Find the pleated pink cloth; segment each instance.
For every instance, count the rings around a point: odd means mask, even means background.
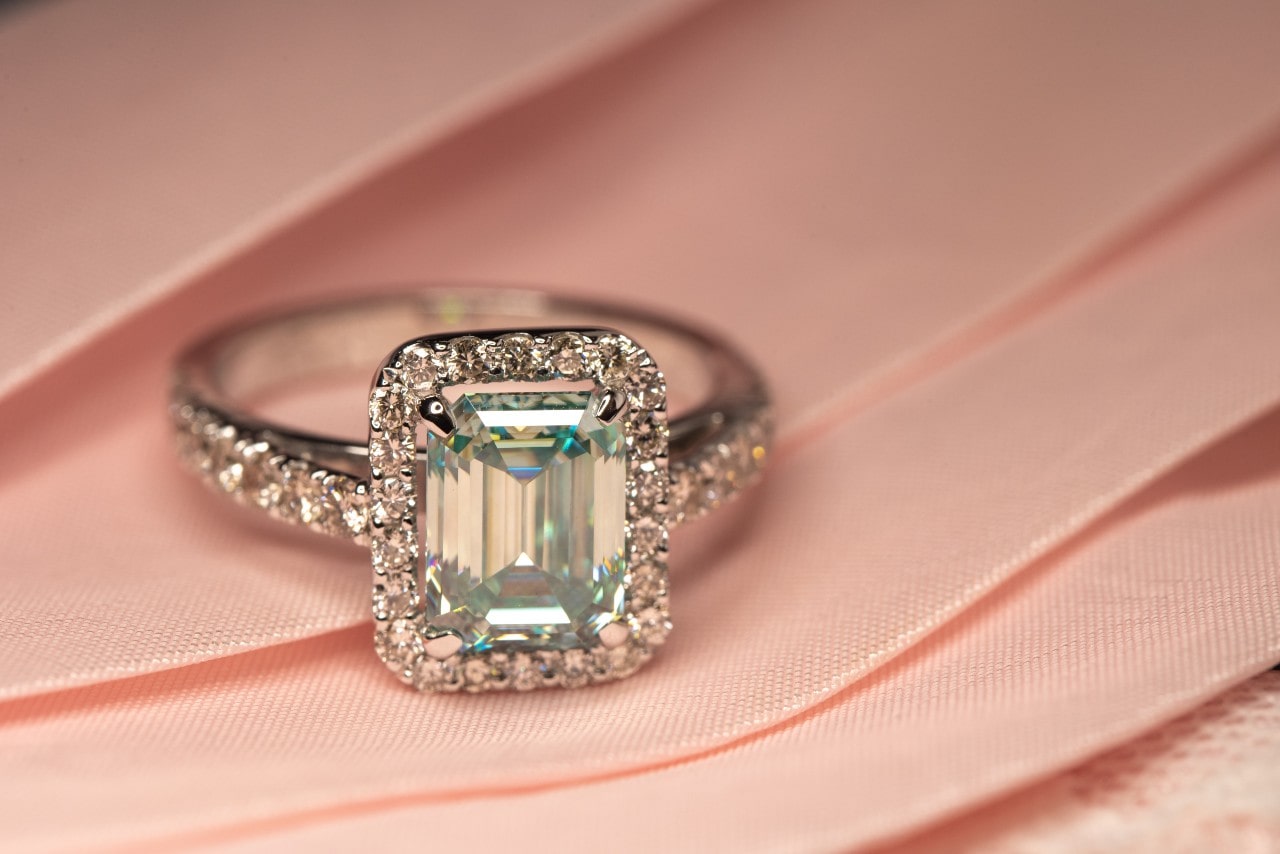
[[[434,846],[537,851],[592,844],[620,851],[1089,850],[1280,846],[1277,804],[1248,794],[1275,781],[1276,662],[1280,660],[1280,61],[1276,4],[832,2],[275,3],[62,2],[19,7],[0,18],[0,309],[0,771],[0,841],[7,850],[362,849],[389,839]],[[360,550],[284,529],[209,495],[174,462],[165,413],[169,356],[195,333],[263,306],[424,280],[529,282],[666,309],[724,332],[762,364],[778,400],[778,449],[756,494],[673,536],[673,636],[655,663],[627,682],[583,691],[481,696],[419,696],[389,677],[371,650],[367,558]],[[280,404],[282,412],[360,434],[364,392]],[[1177,745],[1236,745],[1207,752],[1185,763]]]

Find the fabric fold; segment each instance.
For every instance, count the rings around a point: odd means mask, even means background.
[[[492,697],[442,697],[426,702],[379,672],[357,631],[283,649],[275,658],[232,657],[211,670],[186,668],[132,682],[57,694],[0,707],[21,717],[0,730],[14,769],[37,803],[42,788],[67,786],[61,771],[42,771],[51,756],[75,754],[84,768],[112,768],[109,790],[95,786],[84,821],[135,827],[124,793],[164,780],[175,809],[156,821],[217,823],[347,801],[362,788],[382,799],[414,792],[440,797],[540,787],[688,757],[775,726],[874,672],[902,651],[1233,424],[1240,425],[1280,399],[1275,372],[1263,368],[1274,354],[1276,225],[1280,220],[1279,164],[1200,227],[1168,235],[1162,250],[980,354],[836,429],[778,469],[752,523],[757,535],[723,558],[719,571],[688,579],[679,598],[680,639],[647,674],[607,690]],[[848,767],[887,798],[890,768],[909,757],[897,779],[919,810],[897,813],[901,830],[978,797],[977,773],[993,795],[1036,763],[1067,763],[1173,713],[1275,656],[1274,575],[1272,503],[1255,506],[1247,489],[1242,500],[1228,490],[1218,517],[1187,501],[1175,502],[1135,553],[1123,538],[1090,575],[1119,585],[1091,599],[1055,596],[1029,613],[992,609],[1007,629],[987,637],[989,660],[923,668],[944,681],[920,680],[910,661],[871,679],[895,739],[855,745],[846,759],[826,740],[793,757],[790,774],[820,766],[826,780]],[[1002,721],[973,679],[1007,674],[1011,691],[1055,680],[1073,667],[1082,708],[1062,716],[1062,697],[1044,692],[1037,704],[1008,706],[1007,715],[1045,716],[1052,726],[1026,725],[1024,743],[1013,742],[1005,725],[984,731],[1009,752],[973,748],[974,721]],[[1202,531],[1206,560],[1231,543],[1250,551],[1248,562],[1227,554],[1228,573],[1170,563],[1202,536],[1191,520],[1204,517],[1228,532]],[[908,714],[928,716],[937,748],[964,749],[972,774],[934,764]],[[1113,667],[1097,685],[1087,677],[1089,661],[1109,664],[1114,650],[1142,651],[1147,683]],[[918,692],[949,691],[966,704],[966,718],[932,718],[930,703],[905,700]],[[843,825],[831,831],[869,840],[892,830],[887,806],[865,812],[857,833]],[[1193,623],[1169,622],[1164,631],[1130,631],[1192,603],[1219,603]],[[999,663],[1018,631],[1029,632],[1029,652],[1019,669]],[[1097,641],[1079,621],[1096,617],[1118,632],[1117,641]],[[847,534],[838,564],[817,531]],[[1125,577],[1110,570],[1115,560],[1142,554]],[[1064,661],[1043,672],[1042,642]],[[300,713],[311,723],[301,729],[280,725]],[[874,754],[885,770],[862,778]],[[198,782],[185,775],[191,762],[205,769]],[[1072,581],[1056,572],[1043,576],[1050,586]],[[856,703],[848,720],[866,723]],[[912,525],[904,507],[929,525]],[[859,490],[844,484],[856,472]]]
[[[396,803],[438,822],[437,801],[452,799],[450,823],[514,807],[494,836],[522,833],[521,810],[574,812],[574,792],[655,800],[684,828],[695,810],[752,804],[751,821],[713,825],[758,843],[787,828],[770,809],[808,816],[814,846],[856,846],[910,832],[1126,739],[1241,677],[1275,651],[1275,478],[1165,494],[1116,523],[1108,514],[1222,437],[1280,403],[1274,318],[1280,315],[1280,164],[1273,4],[1221,8],[1094,2],[1039,8],[998,0],[979,16],[953,5],[724,3],[554,89],[546,83],[694,4],[580,7],[567,0],[547,25],[414,101],[412,80],[380,100],[322,158],[225,185],[163,156],[135,196],[114,174],[58,234],[0,217],[24,241],[1,274],[39,286],[14,298],[26,324],[0,342],[3,551],[0,578],[0,763],[15,792],[0,808],[9,836],[37,846],[194,841],[193,832],[267,829]],[[637,295],[746,340],[778,391],[783,445],[763,491],[713,522],[677,534],[674,565],[676,634],[655,665],[610,689],[491,697],[420,697],[382,671],[369,647],[367,556],[276,527],[204,493],[171,462],[163,414],[166,356],[199,328],[262,305],[423,276],[565,282],[564,291]],[[207,194],[209,215],[180,223],[146,200],[181,185]],[[363,394],[323,405],[334,426],[361,433]],[[70,201],[53,195],[34,205],[32,222],[49,223]],[[119,215],[127,242],[98,202],[120,195],[138,207]],[[239,4],[201,13],[218,20],[269,13]],[[671,780],[719,795],[672,799]],[[109,260],[109,287],[90,289],[88,273]],[[265,162],[289,161],[284,127]],[[1130,681],[1117,649],[1149,665]],[[41,270],[59,233],[68,258]],[[40,169],[18,186],[39,198]],[[758,785],[762,767],[776,769],[777,788]]]
[[[18,10],[0,21],[0,73],[13,82],[0,93],[0,113],[11,118],[0,138],[0,159],[8,165],[0,223],[7,250],[0,259],[0,281],[10,283],[5,309],[24,320],[0,340],[0,395],[5,394],[122,321],[418,150],[649,36],[705,4],[696,0],[556,0],[533,7],[507,3],[383,2],[375,13],[341,2],[260,4],[241,0],[207,5],[134,0],[106,7],[81,0]]]
[[[198,837],[213,850],[259,850],[320,840],[341,846],[386,826],[437,827],[439,844],[463,844],[476,823],[483,823],[493,844],[552,849],[563,830],[551,819],[572,812],[586,835],[608,834],[613,816],[572,810],[582,802],[628,805],[663,820],[645,841],[675,851],[740,850],[921,850],[993,850],[978,818],[959,837],[940,830],[895,845],[886,841],[1077,763],[1188,710],[1280,657],[1280,620],[1273,606],[1280,593],[1280,536],[1280,411],[1275,411],[1156,483],[917,649],[822,706],[782,726],[708,754],[551,786],[461,792],[429,784],[416,791],[346,799],[201,830]],[[1041,822],[1040,833],[1005,833],[1011,849],[1074,850],[1057,843],[1052,822]],[[1253,838],[1249,827],[1209,813],[1229,825],[1215,839]],[[1017,809],[995,807],[1005,827],[1017,829]],[[1035,792],[1021,798],[1020,809],[1035,805]],[[1187,791],[1195,792],[1195,781],[1177,781]]]
[[[5,420],[6,478],[0,503],[15,509],[42,503],[94,525],[80,525],[70,540],[38,527],[11,537],[4,579],[14,651],[2,680],[9,696],[137,673],[328,630],[363,619],[360,554],[243,526],[247,518],[208,499],[175,477],[158,432],[166,355],[194,331],[195,317],[229,317],[268,294],[303,296],[336,281],[391,277],[398,268],[455,272],[461,256],[474,274],[584,280],[628,277],[656,303],[682,307],[752,341],[805,341],[761,351],[783,408],[783,430],[817,401],[840,401],[846,384],[864,382],[1014,296],[1044,286],[1033,274],[1055,256],[1089,257],[1082,239],[1102,221],[1144,222],[1167,203],[1166,185],[1185,187],[1187,166],[1240,143],[1227,129],[1256,124],[1263,89],[1246,79],[1230,99],[1209,99],[1198,107],[1219,116],[1177,136],[1185,106],[1147,121],[1124,147],[1077,131],[1073,149],[1099,172],[1087,186],[1058,177],[1029,148],[1019,159],[996,156],[978,127],[1007,127],[1039,102],[976,59],[966,45],[991,33],[984,23],[942,9],[930,20],[903,19],[891,3],[855,13],[840,6],[744,5],[702,16],[648,47],[421,158],[216,274],[191,284],[179,299],[142,314],[73,365],[0,405],[0,411],[41,414]],[[848,98],[817,89],[771,117],[772,135],[715,169],[707,159],[759,115],[739,91],[802,85],[818,67],[841,70],[854,25],[862,25],[865,75],[850,78],[868,93],[887,74],[923,112],[897,116],[888,101],[851,115],[834,109]],[[1126,19],[1114,21],[1102,56],[1117,70],[1139,60],[1172,75],[1192,57],[1204,81],[1235,82],[1212,43],[1193,39],[1176,58],[1162,50],[1127,53]],[[796,143],[787,127],[824,115],[826,178],[885,199],[910,188],[901,202],[875,211],[817,186],[816,161],[777,161],[773,148]],[[913,147],[888,171],[891,141],[874,135],[875,127],[910,125],[925,139],[950,139],[946,193],[976,213],[958,220],[927,180],[913,177],[934,151]],[[1042,144],[1073,127],[1124,119],[1126,99],[1063,100],[1051,121],[1021,125],[1024,142]],[[1044,64],[1029,69],[1047,86],[1076,55],[1053,22],[1011,13],[1027,44],[1035,44]],[[777,198],[784,179],[797,187],[778,214],[793,224],[777,250],[757,217],[726,218],[730,201]],[[611,216],[601,216],[586,195],[548,211],[544,200],[575,173],[581,182],[609,181]],[[771,294],[785,256],[808,267],[786,272],[787,300],[804,310],[776,311],[742,293]],[[31,613],[53,625],[74,625],[83,645],[33,642]],[[651,199],[651,186],[680,188],[690,212],[669,226],[660,216],[671,202]],[[953,94],[934,81],[944,67],[971,98],[963,117],[945,107]],[[1195,22],[1241,41],[1257,30],[1243,17]],[[358,436],[363,394],[328,407]],[[766,67],[756,62],[758,41],[780,30],[791,27]],[[85,559],[96,522],[119,535],[95,551],[92,572]],[[633,270],[629,259],[644,258],[653,242],[684,248]],[[1000,39],[988,58],[1003,67],[1024,54]],[[665,114],[672,131],[656,140],[635,133]],[[651,171],[615,175],[617,158],[651,162]],[[510,138],[522,140],[526,158],[513,167],[506,158]],[[933,247],[929,267],[904,243],[909,238]],[[724,199],[715,194],[739,175],[757,176]],[[67,595],[50,605],[43,591],[54,578]],[[1108,16],[1104,5],[1054,14],[1097,16]],[[941,37],[958,26],[970,35],[957,47]],[[715,105],[713,138],[702,139],[708,105]],[[809,255],[786,248],[803,231]],[[1163,148],[1137,156],[1160,133]],[[740,248],[743,233],[754,235],[751,252]],[[81,390],[71,401],[58,390],[71,385]],[[506,211],[503,228],[495,228],[493,211]],[[841,365],[836,376],[813,365]],[[24,568],[45,567],[38,582]],[[422,234],[443,235],[423,248]],[[681,233],[698,234],[697,251]],[[59,484],[94,483],[69,492]],[[709,53],[723,62],[708,70]]]

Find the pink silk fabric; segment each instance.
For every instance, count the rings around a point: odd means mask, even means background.
[[[0,145],[4,336],[0,338],[0,770],[0,837],[34,849],[364,847],[373,839],[422,833],[435,845],[556,849],[567,837],[608,840],[610,849],[831,850],[983,840],[1018,822],[1018,799],[987,807],[1182,714],[1280,661],[1280,54],[1275,4],[832,2],[482,4],[236,4],[61,2],[0,17],[0,71],[25,85],[0,88]],[[199,330],[264,305],[424,279],[523,281],[668,308],[727,333],[762,363],[779,401],[777,454],[757,494],[673,537],[673,637],[656,662],[630,681],[597,690],[474,697],[419,696],[390,679],[371,652],[366,555],[276,526],[208,495],[172,461],[164,412],[168,355]],[[322,401],[279,401],[278,411],[360,434],[359,387]]]

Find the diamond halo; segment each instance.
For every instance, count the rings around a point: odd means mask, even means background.
[[[623,678],[638,669],[665,640],[670,624],[667,602],[667,533],[669,522],[668,430],[665,379],[648,353],[628,337],[612,330],[555,329],[507,331],[418,338],[392,352],[378,373],[370,397],[369,539],[372,557],[375,646],[382,660],[401,680],[422,690],[445,691],[527,690],[542,687],[576,687]],[[448,389],[482,389],[497,383],[567,383],[591,383],[603,409],[614,413],[625,441],[624,600],[618,618],[578,644],[559,649],[512,644],[464,650],[460,638],[434,630],[425,606],[428,577],[424,559],[430,551],[421,519],[424,499],[419,434],[430,429],[427,408],[439,405]]]

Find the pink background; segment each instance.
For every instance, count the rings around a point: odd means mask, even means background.
[[[1211,713],[1145,735],[1280,661],[1280,51],[1280,8],[1271,3],[764,2],[196,3],[63,1],[16,8],[0,18],[0,308],[0,780],[0,833],[12,847],[354,847],[407,834],[438,844],[557,848],[569,834],[620,850],[848,850],[870,846],[1083,849],[1113,801],[1074,802],[1062,792],[1091,791],[1122,749],[1143,780],[1170,763],[1163,745],[1223,731]],[[207,494],[172,461],[164,414],[168,356],[196,332],[257,307],[402,280],[511,280],[668,307],[726,333],[764,364],[779,402],[779,445],[765,486],[724,514],[674,536],[673,638],[656,663],[625,684],[586,691],[476,697],[420,697],[389,678],[371,652],[366,560],[357,549],[279,529]],[[1203,795],[1198,812],[1170,807],[1178,787],[1155,787],[1105,845],[1164,849],[1170,839],[1280,842],[1280,806]],[[1280,766],[1275,738],[1231,761],[1195,765],[1206,782]],[[1214,701],[1216,710],[1280,704],[1280,680],[1264,675]],[[334,401],[334,423],[358,424],[360,396]]]

